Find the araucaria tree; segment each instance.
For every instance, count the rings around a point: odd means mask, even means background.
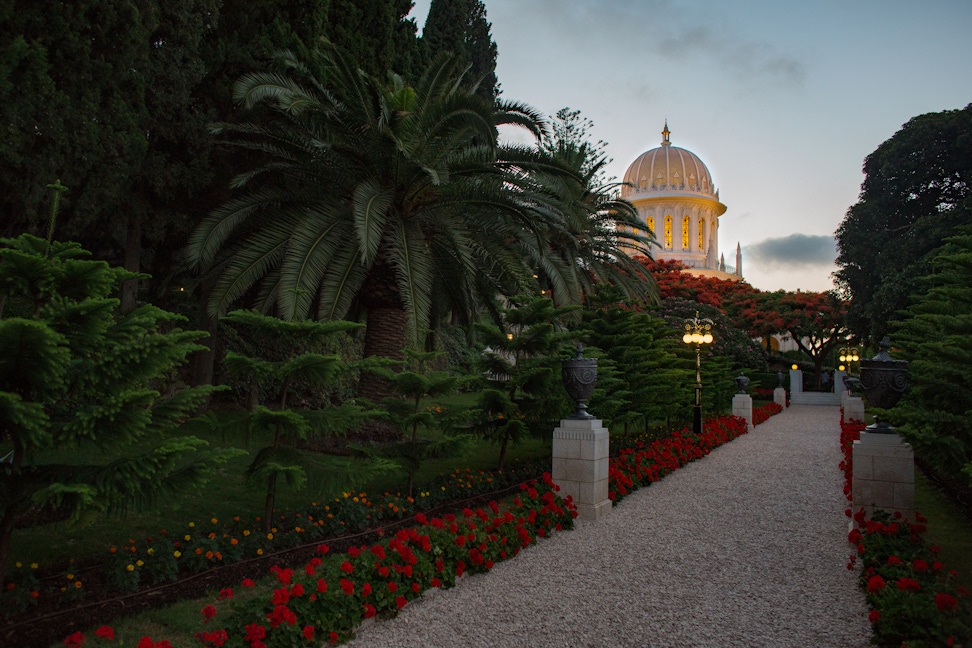
[[[210,470],[230,456],[231,452],[206,450],[206,442],[195,437],[166,434],[195,411],[214,387],[173,388],[172,371],[200,346],[196,342],[204,333],[178,329],[181,317],[147,304],[120,315],[117,292],[130,273],[90,259],[77,243],[52,242],[25,234],[15,239],[0,239],[0,447],[5,456],[0,464],[0,584],[2,580],[16,521],[32,507],[57,511],[74,521],[92,512],[114,513],[150,505],[159,497],[203,482]],[[99,448],[101,460],[84,464],[73,459],[71,449]]]

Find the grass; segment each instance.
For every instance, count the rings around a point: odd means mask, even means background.
[[[956,570],[955,583],[972,591],[972,524],[961,511],[920,472],[916,470],[915,481],[915,496],[916,508],[928,521],[928,529],[925,536],[927,542],[940,548],[939,557],[947,570]],[[968,621],[972,626],[972,610],[970,608]]]

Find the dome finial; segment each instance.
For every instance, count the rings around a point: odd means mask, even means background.
[[[671,144],[669,138],[670,132],[667,123],[667,119],[666,117],[663,132],[662,130],[663,139],[661,143],[662,146],[670,146]]]

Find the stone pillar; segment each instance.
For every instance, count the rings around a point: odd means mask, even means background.
[[[870,433],[865,431],[861,433],[860,441],[854,441],[852,458],[853,466],[852,494],[854,511],[864,507],[869,518],[875,509],[882,509],[890,513],[899,512],[905,517],[913,520],[915,511],[914,494],[914,456],[912,448],[897,434]]]
[[[834,393],[846,394],[846,387],[843,379],[847,372],[838,370],[834,372]]]
[[[859,397],[853,396],[847,396],[844,400],[844,420],[847,421],[854,419],[861,421],[865,421],[865,412],[863,400]]]
[[[732,404],[732,412],[734,416],[740,416],[746,419],[749,432],[753,429],[752,399],[748,394],[742,393],[738,393],[733,397]]]
[[[791,394],[803,393],[803,372],[800,370],[796,370],[790,369],[790,386]]]
[[[774,389],[773,397],[775,403],[786,409],[786,390],[782,387],[778,387]]]
[[[608,496],[609,430],[602,426],[602,420],[593,419],[563,419],[553,433],[552,480],[561,487],[560,497],[572,496],[580,520],[597,520],[605,517],[611,511],[612,503]]]

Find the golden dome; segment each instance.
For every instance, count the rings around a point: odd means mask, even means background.
[[[686,192],[706,195],[718,199],[718,192],[715,188],[709,170],[699,157],[690,151],[679,147],[672,146],[669,137],[670,133],[666,119],[661,145],[642,154],[630,165],[624,176],[625,186],[622,187],[622,196],[629,199],[648,192]]]

